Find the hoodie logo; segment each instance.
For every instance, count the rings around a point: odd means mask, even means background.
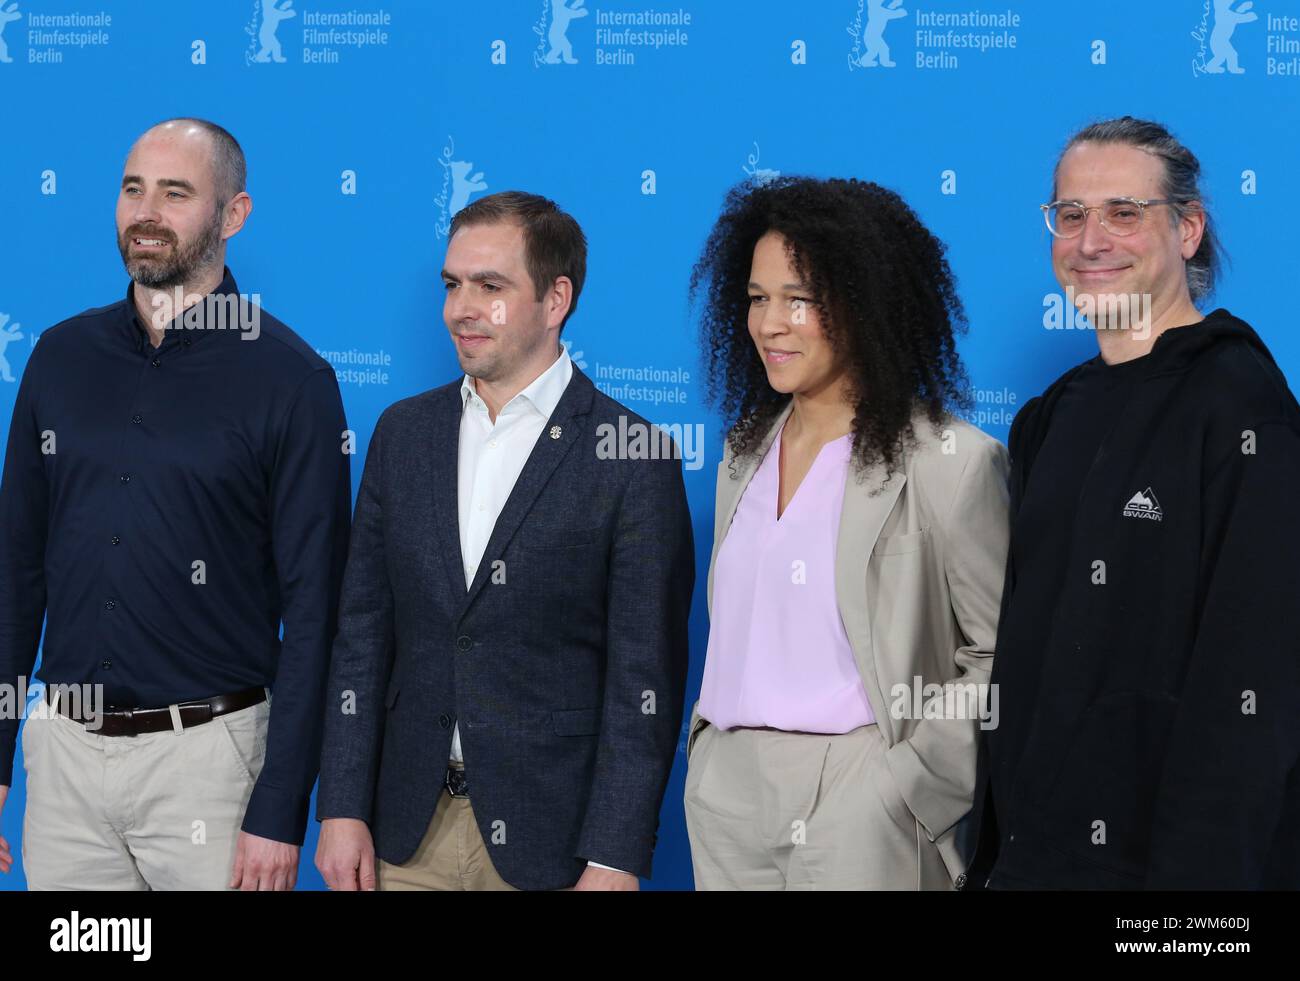
[[[1163,517],[1162,509],[1151,488],[1147,487],[1144,491],[1140,491],[1134,494],[1125,505],[1122,512],[1124,517],[1161,521]]]

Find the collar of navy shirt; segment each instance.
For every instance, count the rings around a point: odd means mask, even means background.
[[[170,353],[178,348],[187,348],[200,339],[213,333],[242,335],[242,329],[208,329],[206,322],[206,305],[203,300],[177,315],[165,328],[161,345],[154,349],[147,329],[141,321],[134,300],[134,281],[128,284],[122,312],[121,325],[124,336],[137,352],[144,354],[156,354]],[[238,287],[228,266],[223,266],[223,280],[208,296],[238,295]]]

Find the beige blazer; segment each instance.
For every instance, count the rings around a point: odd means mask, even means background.
[[[979,730],[978,705],[964,697],[990,680],[1009,536],[1008,455],[1004,445],[964,421],[947,416],[938,436],[922,413],[913,420],[919,446],[906,452],[892,478],[884,482],[884,466],[876,465],[859,480],[851,465],[838,531],[835,573],[837,605],[886,749],[885,757],[898,795],[917,822],[918,849],[936,849],[954,886],[960,887],[970,857],[956,825],[972,809]],[[709,613],[717,557],[745,488],[791,411],[788,405],[763,439],[758,453],[736,463],[728,446],[718,470],[714,543],[708,578]],[[700,718],[697,700],[688,728],[687,755],[706,720]],[[925,686],[955,682],[945,707],[945,693]]]

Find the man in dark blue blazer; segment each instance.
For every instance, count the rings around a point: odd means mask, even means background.
[[[544,197],[509,191],[480,199],[455,215],[443,271],[446,320],[465,378],[393,405],[382,414],[371,442],[358,499],[329,683],[317,816],[323,822],[316,863],[332,889],[635,889],[650,870],[661,802],[678,743],[688,658],[687,622],[694,579],[692,532],[676,446],[648,423],[601,393],[570,360],[558,336],[575,307],[585,274],[586,242],[578,224]]]

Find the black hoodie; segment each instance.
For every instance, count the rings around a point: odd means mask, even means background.
[[[1165,331],[1145,358],[1117,424],[1105,435],[1080,488],[1048,643],[1039,651],[998,652],[991,681],[1010,690],[1036,690],[1032,705],[1001,702],[1000,723],[983,741],[977,802],[982,801],[981,843],[969,879],[998,888],[1300,888],[1300,408],[1263,342],[1248,325],[1220,309],[1197,324]],[[1013,519],[1058,401],[1079,365],[1021,408],[1010,431]],[[1016,602],[1016,570],[1009,556],[1002,619]]]

